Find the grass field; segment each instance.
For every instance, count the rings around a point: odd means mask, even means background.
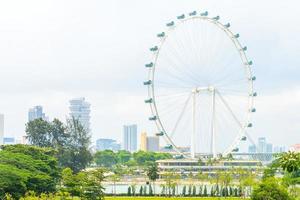
[[[242,198],[232,198],[226,197],[228,198],[216,197],[169,197],[171,198],[167,197],[105,197],[106,200],[131,200],[135,199],[144,200],[142,199],[149,200],[167,200],[165,199],[174,200],[186,200],[190,199],[197,200],[230,200],[241,200]]]

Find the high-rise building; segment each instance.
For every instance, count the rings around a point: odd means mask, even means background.
[[[265,153],[267,151],[267,147],[266,138],[265,137],[262,137],[258,138],[258,145],[257,149],[258,147],[257,152],[260,153]]]
[[[0,114],[0,145],[3,145],[4,143],[3,139],[4,137],[4,115],[2,114]]]
[[[38,106],[34,106],[34,107],[29,109],[28,114],[28,121],[32,121],[36,119],[40,119],[39,118],[44,120],[47,121],[48,121],[48,116],[47,118],[44,112],[43,114],[43,107],[39,105]]]
[[[135,152],[137,149],[137,125],[133,124],[134,125],[124,125],[123,128],[123,149],[128,151],[131,152]]]
[[[110,139],[101,138],[96,141],[96,150],[100,151],[107,150],[118,151],[120,150],[120,146],[121,146],[116,140]]]
[[[151,151],[158,152],[159,150],[159,137],[155,136],[147,136],[147,134],[148,133],[144,132],[142,134],[141,132],[140,143],[140,150],[145,151]]]
[[[250,145],[248,148],[248,152],[251,153],[256,153],[256,146],[254,145]]]
[[[76,98],[72,99],[69,101],[70,105],[69,107],[70,111],[70,115],[71,119],[73,117],[79,121],[84,128],[88,131],[90,131],[90,103],[86,102],[84,97],[79,97],[81,98]]]
[[[266,153],[272,153],[273,151],[273,145],[271,143],[267,143],[266,148]]]
[[[147,151],[149,151],[158,152],[159,150],[159,137],[155,136],[148,136],[147,139]]]
[[[140,150],[143,151],[147,151],[147,133],[146,132],[142,132],[141,134],[140,141]]]

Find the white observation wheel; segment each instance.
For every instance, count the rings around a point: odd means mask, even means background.
[[[172,21],[166,24],[166,31],[157,34],[158,43],[149,50],[154,56],[145,66],[148,70],[148,79],[143,84],[148,87],[148,97],[144,102],[150,105],[152,115],[149,120],[154,121],[157,127],[156,135],[165,139],[165,148],[176,152],[183,156],[193,158],[201,154],[209,154],[215,157],[219,154],[226,155],[230,153],[239,151],[240,142],[250,139],[246,129],[252,127],[249,116],[256,110],[253,106],[253,98],[257,95],[253,88],[253,82],[256,78],[252,74],[252,61],[248,60],[246,53],[247,47],[241,45],[238,39],[240,35],[232,33],[229,23],[225,24],[219,22],[219,16],[213,17],[208,17],[208,12],[199,13],[194,11],[188,14],[178,16],[176,21]]]

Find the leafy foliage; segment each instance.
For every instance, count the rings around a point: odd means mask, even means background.
[[[286,188],[279,184],[277,180],[274,178],[268,178],[264,180],[254,189],[254,190],[251,196],[251,199],[254,200],[290,200],[292,199],[289,195]]]
[[[54,156],[55,152],[50,149],[24,145],[8,145],[6,146],[2,146],[2,151],[0,151],[0,197],[2,197],[7,193],[12,194],[14,198],[18,198],[22,195],[28,190],[33,190],[38,193],[47,192],[54,192],[56,189],[56,185],[58,181],[59,175],[59,170],[57,166],[57,161]]]
[[[57,152],[56,156],[57,156],[60,167],[70,167],[73,171],[78,172],[83,169],[92,161],[92,157],[89,149],[90,141],[90,137],[87,131],[80,123],[77,119],[73,118],[67,120],[67,124],[65,125],[57,119],[55,119],[51,122],[48,122],[41,119],[37,119],[29,122],[26,125],[26,133],[29,140],[31,144],[36,146],[43,147],[50,147],[54,148]]]
[[[149,152],[139,151],[132,154],[130,152],[122,150],[117,152],[114,152],[110,150],[105,150],[103,151],[99,151],[94,154],[94,162],[98,165],[96,166],[109,167],[113,167],[114,165],[121,164],[129,166],[136,166],[134,165],[143,166],[149,166],[154,164],[156,160],[173,158],[170,154],[166,153]]]

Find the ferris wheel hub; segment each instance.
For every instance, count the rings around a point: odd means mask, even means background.
[[[213,92],[217,89],[213,86],[209,86],[205,87],[197,87],[193,89],[192,90],[193,95],[194,94],[199,93],[204,91],[209,92]]]

